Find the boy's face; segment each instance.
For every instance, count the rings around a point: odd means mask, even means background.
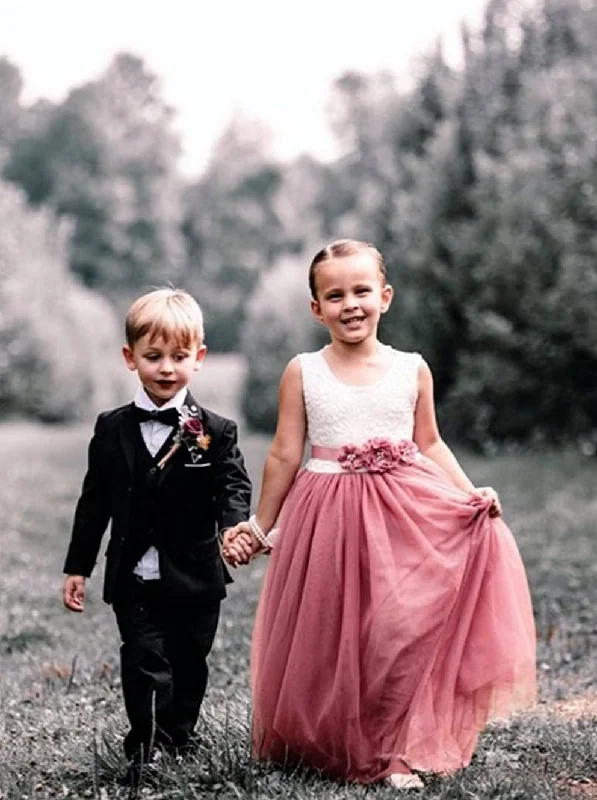
[[[137,371],[141,382],[151,400],[158,406],[165,404],[179,391],[190,383],[195,371],[199,369],[207,351],[206,345],[195,345],[184,347],[173,339],[165,340],[160,337],[153,339],[147,333],[131,347],[123,346],[123,353],[127,366],[132,371]]]

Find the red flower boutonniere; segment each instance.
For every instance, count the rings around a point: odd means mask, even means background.
[[[195,446],[202,450],[207,450],[211,441],[211,437],[205,433],[201,422],[197,417],[190,416],[182,422],[182,440],[190,449]]]
[[[205,433],[202,422],[197,417],[197,410],[195,406],[189,407],[183,405],[179,412],[179,427],[175,435],[173,444],[169,450],[157,464],[158,468],[162,470],[165,465],[181,446],[185,445],[189,453],[194,464],[202,459],[203,455],[201,451],[207,451],[211,442],[211,436]]]

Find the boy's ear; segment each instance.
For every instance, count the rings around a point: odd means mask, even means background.
[[[127,368],[132,371],[136,371],[137,367],[134,359],[134,355],[132,349],[127,345],[122,346],[122,352]]]
[[[194,366],[195,371],[199,370],[204,360],[207,353],[207,345],[203,345],[197,349],[196,360]]]
[[[321,309],[320,305],[316,299],[312,299],[310,303],[311,310],[313,315],[319,322],[323,323],[323,317],[322,319]]]

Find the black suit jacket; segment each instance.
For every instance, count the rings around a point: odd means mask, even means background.
[[[160,471],[157,479],[155,505],[152,512],[153,538],[159,553],[160,575],[170,596],[183,600],[215,600],[225,596],[225,585],[230,579],[220,556],[218,531],[247,519],[250,506],[251,486],[237,442],[237,428],[234,422],[203,408],[188,393],[185,405],[197,407],[197,415],[211,441],[198,466],[193,466],[189,452],[184,443]],[[65,573],[89,576],[95,566],[104,532],[111,520],[111,533],[106,555],[104,599],[108,604],[114,601],[122,577],[122,562],[130,530],[131,494],[138,421],[134,417],[133,403],[99,415],[89,447],[88,468],[75,512],[71,539],[64,567]]]

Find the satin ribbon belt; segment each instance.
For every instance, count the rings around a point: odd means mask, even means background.
[[[334,463],[333,471],[356,472],[385,472],[401,466],[411,466],[418,457],[418,448],[412,440],[404,439],[393,441],[383,438],[373,438],[360,445],[347,444],[339,448],[335,448],[316,445],[311,446],[311,459],[306,468],[312,468],[323,462]]]

